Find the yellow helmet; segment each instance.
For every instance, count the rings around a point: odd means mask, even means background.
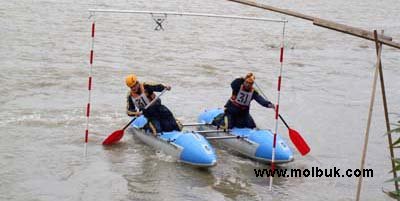
[[[126,81],[126,85],[129,87],[133,87],[137,82],[138,80],[137,81],[137,76],[135,74],[131,74],[127,76],[125,80]]]

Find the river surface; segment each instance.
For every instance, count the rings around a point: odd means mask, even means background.
[[[197,12],[281,19],[285,16],[223,0],[181,1],[154,1],[100,0],[87,2],[75,0],[30,0],[4,1],[0,1],[0,131],[0,200],[27,201],[79,200],[92,201],[125,200],[347,200],[355,200],[357,178],[300,177],[274,179],[273,191],[269,191],[269,179],[254,176],[254,168],[269,168],[269,166],[250,160],[214,143],[218,156],[218,165],[205,171],[177,163],[161,152],[155,151],[127,133],[118,145],[104,148],[101,143],[106,136],[129,121],[125,114],[125,97],[127,90],[123,78],[130,73],[136,73],[140,80],[166,83],[173,87],[161,99],[182,122],[195,122],[199,113],[207,108],[222,107],[231,92],[229,84],[235,77],[243,76],[250,71],[255,73],[258,83],[269,98],[275,102],[277,80],[279,69],[279,47],[281,42],[282,24],[278,23],[177,16],[168,16],[163,25],[164,31],[154,31],[156,25],[150,15],[116,14],[98,13],[90,18],[88,8]],[[280,167],[285,168],[339,168],[343,171],[360,167],[374,68],[376,61],[375,46],[373,42],[314,26],[310,22],[286,16],[285,51],[281,101],[281,113],[292,127],[300,132],[313,151],[303,158],[289,141],[286,128],[280,123],[279,131],[293,149],[295,161]],[[400,37],[399,0],[282,1],[272,0],[263,3],[370,30],[381,29],[398,41]],[[365,168],[373,169],[373,178],[364,178],[361,200],[391,200],[381,191],[393,188],[385,181],[391,178],[389,155],[380,89],[378,85]],[[384,46],[382,56],[391,123],[399,120],[400,102],[400,51]],[[89,69],[90,34],[91,22],[96,20],[89,142],[85,158],[84,153],[85,110],[88,99],[87,80]],[[253,103],[251,112],[259,128],[274,128],[274,112]]]

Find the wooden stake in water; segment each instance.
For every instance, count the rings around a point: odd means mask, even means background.
[[[363,151],[362,153],[360,170],[364,169],[365,160],[367,151],[369,136],[370,127],[372,119],[372,115],[375,97],[377,80],[378,76],[379,66],[381,62],[381,57],[382,45],[380,42],[378,47],[377,45],[376,47],[378,52],[377,57],[376,67],[375,69],[372,87],[372,92],[370,102],[368,117],[366,131],[364,141]],[[360,176],[359,179],[357,189],[356,197],[356,201],[360,201],[360,197],[362,182],[362,176]],[[375,35],[375,39],[377,42],[377,35]],[[376,33],[376,30],[373,32]]]

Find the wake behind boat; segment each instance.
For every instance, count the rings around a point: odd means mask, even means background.
[[[224,130],[220,129],[215,125],[212,125],[213,120],[219,115],[223,114],[223,109],[213,109],[211,110],[207,110],[200,114],[198,120],[201,130],[205,130],[205,132],[200,131],[198,132],[203,133],[207,136],[216,137],[224,137],[235,136],[239,139],[227,139],[221,140],[224,145],[231,148],[236,151],[246,156],[256,160],[264,162],[271,163],[272,159],[273,133],[269,130],[254,129],[244,128],[234,128],[229,130],[229,132],[225,132]],[[293,160],[293,154],[291,150],[284,140],[277,134],[276,144],[275,163],[285,163],[289,162]]]
[[[142,128],[147,124],[147,120],[144,116],[140,116],[133,122],[129,128],[129,132],[133,133],[135,136],[145,143],[149,145],[155,149],[160,150],[169,155],[173,157],[179,162],[189,164],[198,167],[210,167],[216,165],[217,158],[214,150],[207,140],[203,136],[199,134],[194,132],[182,131],[177,131],[158,133],[156,137],[150,132]]]

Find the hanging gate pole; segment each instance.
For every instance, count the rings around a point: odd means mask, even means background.
[[[271,167],[272,173],[270,177],[270,180],[269,189],[272,190],[273,181],[275,168],[275,159],[276,145],[276,141],[278,129],[278,123],[279,109],[280,95],[281,87],[281,83],[283,67],[283,59],[284,47],[285,27],[286,23],[283,24],[282,32],[282,36],[280,52],[280,67],[278,80],[277,89],[277,95],[275,109],[275,126],[272,151],[272,156]]]
[[[86,126],[85,135],[84,152],[84,156],[88,155],[87,154],[87,147],[89,131],[89,126],[90,108],[91,98],[92,78],[92,71],[94,55],[94,46],[95,26],[95,21],[94,16],[90,16],[94,18],[93,19],[91,27],[91,41],[89,65],[88,84],[88,102],[86,108]]]

